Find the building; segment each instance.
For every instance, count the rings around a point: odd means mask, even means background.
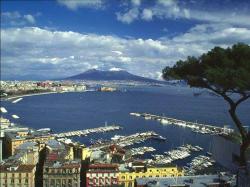
[[[80,187],[80,179],[81,161],[79,160],[62,160],[58,159],[60,160],[46,160],[46,161],[43,168],[43,186],[46,187],[58,187],[56,186],[65,187]],[[50,158],[52,158],[51,155]]]
[[[46,157],[45,162],[43,168],[43,186],[46,187],[58,187],[56,186],[65,187],[80,187],[80,176],[81,164],[81,160],[78,160],[74,159],[73,150],[73,148],[67,146],[62,143],[55,140],[49,140],[46,145]]]
[[[22,162],[24,164],[31,164],[36,165],[38,163],[39,159],[39,154],[40,148],[38,143],[34,142],[26,142],[16,148],[15,153],[13,156],[17,156],[19,155],[23,157]]]
[[[34,187],[35,185],[35,176],[36,166],[34,165],[17,164],[3,163],[4,164],[0,165],[0,181],[1,187],[17,186],[28,187]]]
[[[148,166],[141,162],[137,162],[133,163],[129,163],[128,165],[120,165],[118,177],[118,181],[120,185],[121,184],[125,186],[134,186],[134,183],[136,179],[141,178],[150,178],[171,177],[183,176],[184,174],[182,170],[173,165],[156,165]]]
[[[110,186],[117,185],[118,183],[118,165],[114,164],[101,164],[95,163],[97,164],[90,164],[87,170],[86,175],[86,186]]]
[[[136,186],[139,187],[200,187],[204,186],[209,187],[232,187],[236,185],[236,183],[235,176],[222,173],[223,174],[215,175],[204,175],[190,176],[170,177],[150,178],[137,178],[136,181]]]
[[[28,131],[18,131],[16,132],[7,132],[5,133],[5,137],[4,146],[6,151],[6,155],[9,156],[13,155],[15,152],[16,148],[26,142],[31,142],[44,143],[49,140],[54,139],[54,137],[48,134],[45,134],[41,132],[35,132],[31,133]]]
[[[8,132],[26,131],[28,131],[28,129],[29,128],[25,127],[18,125],[15,124],[10,122],[11,121],[5,118],[1,117],[0,118],[0,138],[4,138],[5,137],[5,133]]]

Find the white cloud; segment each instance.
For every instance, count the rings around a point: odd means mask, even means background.
[[[125,13],[118,12],[117,17],[118,21],[129,24],[137,20],[141,19],[147,21],[154,19],[152,18],[165,19],[182,19],[195,20],[212,23],[225,23],[235,25],[250,26],[250,14],[244,14],[238,11],[232,14],[232,10],[220,9],[222,10],[211,10],[209,11],[186,7],[182,1],[174,0],[157,0],[150,6],[145,7],[142,3],[136,5],[133,3],[127,5]]]
[[[135,6],[140,6],[141,4],[141,0],[131,0],[132,5]]]
[[[142,19],[147,21],[152,20],[153,16],[153,14],[152,10],[148,9],[144,9],[142,12],[142,16],[141,14]]]
[[[24,15],[24,19],[26,19],[29,23],[34,24],[35,24],[36,20],[35,20],[34,16],[33,16],[29,14],[28,15]]]
[[[35,17],[40,15],[40,13],[37,13],[34,15],[29,14],[25,15],[21,15],[18,11],[14,11],[12,12],[2,12],[1,15],[1,25],[14,26],[20,26],[29,25],[33,25],[37,22],[36,21]]]
[[[120,51],[111,51],[114,53],[118,55],[121,55],[124,54]]]
[[[11,28],[1,30],[1,44],[2,48],[1,61],[1,74],[3,78],[17,77],[22,74],[33,75],[50,78],[54,78],[73,75],[92,68],[105,69],[118,68],[123,69],[135,74],[158,78],[160,77],[160,71],[167,65],[171,65],[180,59],[184,59],[191,54],[196,56],[208,51],[216,45],[226,47],[238,42],[244,42],[250,45],[250,29],[242,27],[235,27],[225,24],[202,24],[194,27],[185,33],[171,38],[166,38],[162,37],[157,40],[149,39],[127,39],[115,36],[90,34],[84,34],[68,31],[55,31],[43,29],[37,27]]]
[[[59,4],[66,6],[68,9],[72,10],[76,10],[80,8],[86,7],[87,8],[92,8],[99,9],[104,7],[104,4],[102,0],[57,0]]]
[[[121,71],[122,69],[121,68],[113,67],[114,68],[110,68],[109,71]]]
[[[118,20],[124,23],[129,24],[135,20],[138,19],[139,14],[139,10],[137,8],[133,8],[128,11],[124,13],[119,13],[119,12],[115,15],[117,15],[117,20]]]

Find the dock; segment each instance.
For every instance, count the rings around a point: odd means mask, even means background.
[[[98,150],[102,148],[108,147],[115,144],[121,147],[125,147],[130,146],[136,144],[142,143],[149,139],[155,139],[158,137],[162,137],[156,133],[152,131],[146,131],[148,132],[137,133],[127,136],[117,136],[116,134],[115,138],[111,138],[111,141],[95,144],[91,146],[90,145],[90,149],[94,150]]]
[[[186,121],[168,117],[164,116],[157,115],[146,113],[130,113],[130,115],[138,117],[142,117],[146,120],[156,120],[160,122],[161,124],[165,125],[174,125],[185,128],[189,128],[190,129],[194,132],[203,134],[218,135],[229,135],[232,133],[234,133],[234,129],[231,128],[221,127],[211,125],[203,124],[195,122]]]
[[[77,136],[85,136],[95,133],[102,133],[106,132],[113,131],[121,129],[121,127],[117,125],[109,125],[111,126],[107,126],[95,128],[82,130],[78,130],[61,133],[55,134],[51,134],[56,138],[61,138]]]

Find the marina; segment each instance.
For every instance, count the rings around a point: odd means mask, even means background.
[[[57,138],[61,138],[77,136],[86,136],[92,133],[101,133],[106,132],[113,131],[121,129],[121,127],[116,125],[110,125],[112,126],[107,126],[95,128],[82,130],[77,130],[63,133],[53,134],[51,135],[54,136]]]
[[[189,163],[187,163],[187,166],[184,166],[185,174],[188,175],[192,175],[196,174],[197,171],[200,171],[205,169],[214,165],[215,161],[208,156],[200,155],[196,157],[192,159],[193,160]]]
[[[115,144],[121,147],[126,147],[131,146],[135,144],[139,144],[144,142],[149,139],[154,139],[159,136],[158,134],[152,131],[149,131],[141,133],[136,133],[128,136],[124,136],[116,135],[110,139],[112,140],[108,142],[106,142],[106,141],[102,143],[94,144],[91,147],[91,149],[98,149],[107,147],[111,145]]]
[[[156,155],[152,155],[153,159],[148,159],[147,162],[155,164],[167,164],[177,160],[181,160],[186,158],[190,156],[191,156],[192,152],[198,152],[203,150],[204,149],[198,146],[194,146],[189,144],[187,144],[178,147],[172,150],[165,152],[161,155],[157,154]]]
[[[142,117],[146,120],[155,120],[160,122],[161,124],[166,125],[174,125],[185,128],[188,128],[192,130],[192,132],[204,134],[217,135],[228,135],[234,132],[234,129],[228,128],[226,126],[222,127],[215,126],[204,124],[199,123],[195,122],[186,121],[168,117],[157,115],[146,113],[137,113],[132,112],[130,115],[138,117]]]
[[[128,151],[130,152],[131,156],[142,155],[143,155],[147,152],[153,152],[157,150],[152,147],[148,147],[144,146],[144,147],[133,148]]]

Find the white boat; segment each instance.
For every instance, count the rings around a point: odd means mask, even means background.
[[[24,98],[19,98],[13,101],[12,102],[12,103],[16,103],[22,100]]]
[[[18,116],[14,114],[14,115],[11,116],[15,119],[19,119],[19,116]]]
[[[7,113],[7,110],[3,107],[0,108],[0,109],[2,113]]]
[[[169,121],[165,119],[161,119],[160,123],[161,122],[163,124],[169,124]]]
[[[37,131],[48,132],[52,131],[51,130],[50,128],[40,128],[42,129],[38,129]]]

